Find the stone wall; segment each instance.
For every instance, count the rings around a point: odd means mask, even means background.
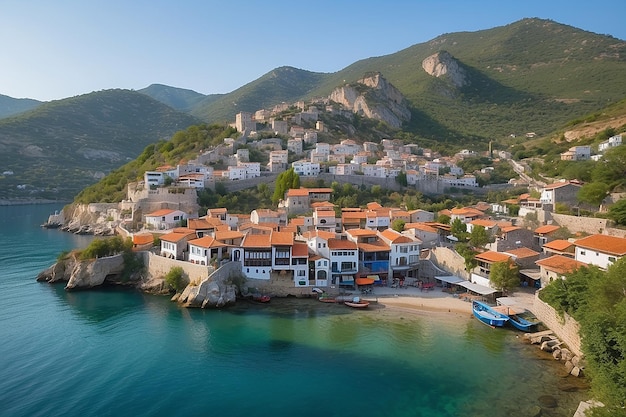
[[[470,279],[470,275],[465,269],[465,259],[452,249],[445,247],[436,247],[431,250],[431,255],[430,259],[437,267],[449,272],[461,278],[468,280]]]
[[[535,295],[532,311],[539,320],[547,327],[554,332],[557,337],[566,344],[573,353],[578,356],[583,356],[581,346],[581,340],[579,334],[580,328],[578,323],[570,316],[566,314],[562,317],[550,306],[538,298],[539,291]]]
[[[154,278],[163,277],[174,267],[181,267],[191,282],[199,283],[208,277],[214,270],[214,268],[210,266],[205,266],[188,262],[187,261],[175,260],[157,255],[151,252],[142,252],[143,261],[149,275]]]
[[[570,231],[574,233],[577,232],[584,232],[590,234],[606,233],[608,220],[606,219],[583,217],[552,213],[552,218],[554,222],[560,226],[565,227]]]

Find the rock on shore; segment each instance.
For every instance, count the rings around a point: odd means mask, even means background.
[[[96,287],[102,285],[108,278],[114,280],[120,276],[124,269],[124,259],[122,254],[108,257],[88,260],[79,260],[73,256],[56,263],[49,268],[41,272],[37,277],[37,281],[53,283],[58,282],[67,282],[65,289],[69,290],[76,289],[86,289]]]

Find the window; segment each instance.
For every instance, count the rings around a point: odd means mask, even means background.
[[[616,259],[615,257],[609,256],[608,258],[609,262],[613,263],[617,260]]]
[[[585,256],[586,255],[586,251],[582,250],[581,249],[580,254],[581,256]]]
[[[297,274],[298,277],[302,277],[306,276],[306,271],[303,270],[299,270]]]

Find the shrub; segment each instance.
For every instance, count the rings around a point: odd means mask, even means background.
[[[165,277],[166,283],[178,293],[182,291],[186,286],[186,282],[183,269],[180,267],[172,267],[168,273]]]

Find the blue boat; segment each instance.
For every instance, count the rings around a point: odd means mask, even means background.
[[[536,327],[539,323],[539,321],[530,321],[523,317],[519,314],[510,314],[514,312],[509,311],[509,323],[517,329],[522,331],[529,332],[536,330]]]
[[[509,317],[505,314],[498,312],[488,305],[479,301],[473,300],[472,305],[473,315],[483,323],[490,326],[495,327],[502,327],[509,321]]]

